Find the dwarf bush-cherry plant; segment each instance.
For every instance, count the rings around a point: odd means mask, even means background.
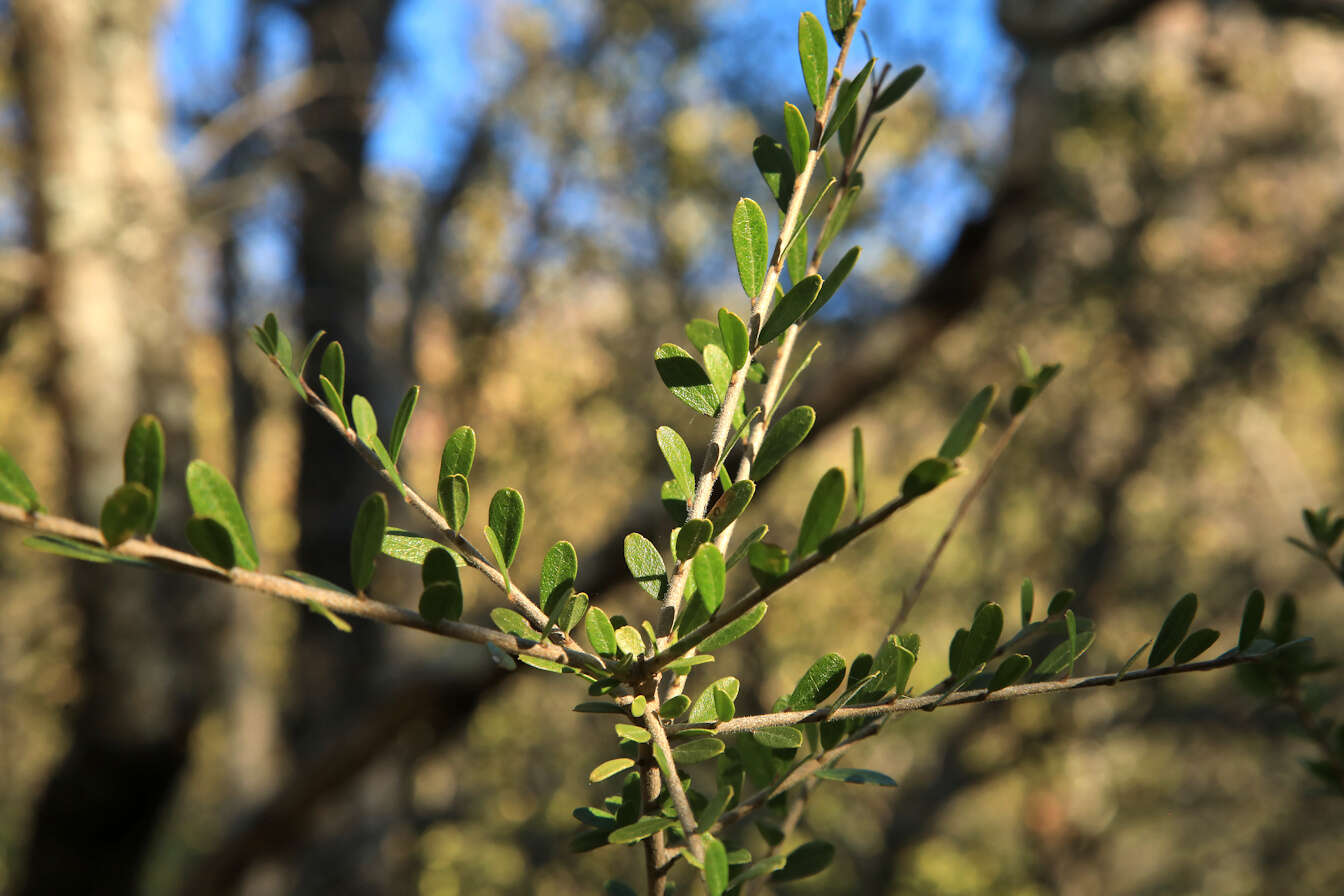
[[[25,544],[76,559],[155,567],[215,579],[305,604],[345,630],[352,616],[480,644],[506,669],[522,664],[575,680],[578,712],[612,716],[611,757],[587,773],[600,802],[576,809],[575,851],[639,844],[645,857],[645,892],[664,894],[687,865],[711,896],[744,892],[764,877],[786,882],[820,872],[832,860],[833,846],[816,840],[783,851],[815,786],[896,785],[881,773],[840,764],[853,745],[877,734],[888,719],[915,711],[1125,682],[1256,662],[1248,683],[1273,691],[1289,655],[1305,646],[1284,623],[1261,630],[1264,599],[1251,595],[1236,646],[1214,659],[1199,660],[1219,638],[1211,628],[1193,628],[1198,598],[1183,596],[1151,639],[1119,670],[1079,677],[1075,667],[1094,639],[1094,623],[1073,614],[1071,590],[1038,602],[1031,581],[1021,584],[1017,632],[1005,635],[1005,609],[983,602],[946,647],[948,675],[922,694],[907,689],[922,641],[905,627],[938,558],[1019,426],[1060,367],[1035,364],[1020,350],[1022,379],[1009,392],[1005,425],[911,588],[903,594],[887,632],[873,631],[873,650],[848,660],[832,652],[816,660],[765,715],[737,715],[738,680],[710,679],[702,665],[758,627],[772,602],[786,612],[790,585],[914,502],[965,471],[963,458],[983,431],[1000,394],[992,384],[974,393],[934,454],[913,464],[895,496],[867,495],[862,434],[854,429],[851,458],[820,476],[791,545],[773,542],[767,522],[738,533],[758,487],[767,476],[790,477],[789,454],[806,439],[816,417],[810,406],[788,406],[790,389],[812,359],[797,343],[804,327],[837,293],[860,258],[858,245],[827,258],[864,186],[861,165],[885,114],[920,80],[920,65],[898,71],[869,59],[850,80],[843,77],[865,1],[829,0],[823,18],[804,12],[798,24],[798,49],[811,115],[785,102],[781,142],[762,135],[751,149],[778,215],[744,197],[730,213],[731,244],[746,302],[685,326],[688,347],[667,341],[654,351],[653,369],[674,397],[714,421],[708,444],[693,450],[672,426],[658,426],[654,438],[671,474],[659,496],[677,525],[667,546],[637,532],[626,536],[623,553],[631,574],[650,599],[645,619],[611,615],[577,587],[579,560],[571,542],[560,540],[545,555],[535,595],[518,588],[513,562],[524,531],[524,496],[507,487],[491,496],[483,531],[468,525],[475,432],[463,425],[445,443],[437,486],[424,497],[399,474],[398,459],[420,390],[412,386],[385,429],[368,400],[348,388],[341,345],[317,333],[298,354],[271,314],[251,335],[311,409],[336,429],[388,485],[365,500],[352,526],[349,589],[303,572],[263,573],[248,521],[228,480],[201,460],[190,463],[185,478],[194,515],[185,528],[191,553],[151,539],[165,464],[163,427],[148,414],[133,423],[125,446],[125,482],[107,499],[96,527],[46,513],[30,482],[9,456],[0,450],[0,518],[37,531]],[[366,594],[381,555],[419,565],[423,583],[417,613]],[[503,599],[489,613],[493,628],[463,622],[465,575],[481,574]],[[388,527],[388,494],[409,504],[426,522],[420,533]],[[1323,554],[1341,533],[1323,522],[1311,548]],[[1327,773],[1340,762],[1326,731]],[[612,880],[608,893],[633,893],[630,884]]]

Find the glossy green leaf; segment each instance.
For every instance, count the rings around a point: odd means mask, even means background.
[[[739,518],[751,502],[755,492],[755,483],[750,480],[739,480],[726,489],[705,516],[712,525],[714,538],[716,537]]]
[[[104,548],[62,536],[48,535],[43,534],[28,537],[21,543],[26,547],[46,553],[87,562],[104,563],[117,563],[145,567],[151,566],[146,561],[127,555],[114,552]]]
[[[776,200],[781,211],[787,209],[794,190],[795,172],[792,160],[781,144],[768,136],[760,135],[754,142],[752,152],[753,159],[771,194]]]
[[[351,401],[351,418],[354,424],[356,432],[360,440],[368,444],[377,437],[377,420],[376,415],[370,403],[364,396],[356,394]]]
[[[186,484],[191,505],[195,514],[213,518],[223,526],[233,541],[234,564],[247,570],[257,570],[259,562],[258,553],[248,524],[233,487],[225,477],[204,461],[199,459],[191,462],[186,470]]]
[[[559,599],[569,590],[575,586],[578,568],[578,558],[574,547],[569,541],[560,541],[551,547],[544,558],[541,570],[539,584],[541,608],[546,613],[551,613]]]
[[[280,332],[276,315],[273,312],[266,315],[261,326],[261,329],[270,345],[275,346],[279,343]]]
[[[741,284],[747,296],[754,301],[761,293],[765,280],[769,257],[768,228],[764,213],[758,204],[749,198],[741,198],[735,207],[732,225],[732,240]]]
[[[356,592],[363,592],[372,581],[376,559],[380,551],[386,531],[388,512],[387,500],[381,492],[375,492],[366,498],[358,511],[350,543],[350,561],[351,579]]]
[[[1254,641],[1259,632],[1263,617],[1265,602],[1263,593],[1257,588],[1248,597],[1243,612],[1238,641],[1238,650],[1245,652]]]
[[[862,183],[858,181],[857,176],[837,202],[834,210],[828,217],[817,243],[816,254],[824,255],[833,241],[843,229],[854,204],[862,191]]]
[[[306,369],[308,363],[319,342],[326,333],[322,330],[318,330],[310,339],[294,368],[296,379],[301,379]]]
[[[710,614],[717,610],[723,601],[725,593],[726,571],[724,558],[720,550],[713,544],[704,544],[697,551],[692,562],[692,572],[695,579],[698,593],[703,599]]]
[[[710,416],[716,415],[719,403],[715,389],[707,373],[701,365],[680,347],[666,342],[655,353],[655,364],[659,375],[666,387],[679,399],[698,413]]]
[[[735,709],[734,700],[722,689],[713,689],[712,692],[715,708],[715,713],[717,721],[722,722],[730,721],[735,715]]]
[[[704,370],[709,378],[714,391],[716,407],[721,406],[734,370],[726,353],[720,346],[711,344],[705,348],[703,355],[704,359]]]
[[[950,461],[955,460],[965,453],[974,443],[984,428],[984,420],[997,397],[998,389],[996,385],[990,385],[979,391],[965,406],[954,423],[938,452],[939,456]]]
[[[717,325],[712,321],[701,318],[694,318],[685,325],[684,330],[688,339],[697,351],[703,352],[708,345],[716,345],[723,347],[722,335]]]
[[[830,653],[816,660],[803,675],[788,698],[786,704],[786,709],[791,711],[814,709],[839,687],[844,680],[846,664],[843,658],[837,654]]]
[[[778,338],[811,307],[822,285],[821,277],[817,275],[808,276],[791,288],[772,310],[761,330],[758,341],[758,345],[766,345]]]
[[[753,579],[763,587],[769,587],[787,573],[790,563],[789,552],[773,544],[761,542],[751,545],[748,551],[748,559]]]
[[[659,714],[662,719],[666,721],[671,721],[676,719],[690,707],[691,701],[687,695],[683,694],[679,694],[664,701],[659,710]]]
[[[741,369],[746,363],[749,357],[749,340],[747,325],[738,315],[722,307],[718,312],[718,325],[723,341],[724,351],[733,369]]]
[[[124,482],[137,483],[148,489],[151,498],[143,533],[152,531],[157,516],[159,497],[161,493],[165,466],[165,440],[163,426],[155,416],[146,414],[138,418],[132,426],[128,434],[123,455]]]
[[[844,471],[837,467],[829,470],[822,476],[814,490],[801,522],[798,541],[794,556],[802,558],[817,550],[834,529],[844,506],[847,490]]]
[[[825,31],[820,21],[810,12],[804,12],[800,17],[798,29],[798,50],[804,81],[810,101],[816,109],[820,109],[824,100],[829,72],[828,48]]]
[[[1173,657],[1173,663],[1179,665],[1192,661],[1211,647],[1217,640],[1220,632],[1207,628],[1196,631],[1187,636],[1176,650]]]
[[[682,561],[690,560],[701,545],[708,541],[712,535],[713,527],[709,520],[701,518],[688,520],[678,531],[674,541],[674,553],[677,560]]]
[[[496,607],[490,611],[490,617],[495,626],[501,631],[527,641],[538,641],[540,633],[536,631],[520,613],[505,607]]]
[[[330,381],[324,375],[319,377],[319,385],[324,395],[327,405],[336,415],[345,429],[350,429],[350,422],[343,404],[342,398]]]
[[[642,656],[646,649],[646,645],[643,636],[634,626],[624,625],[617,629],[614,636],[618,648],[623,652],[632,656]]]
[[[674,523],[678,525],[684,522],[687,516],[687,497],[684,493],[680,484],[673,480],[668,480],[663,482],[660,488],[660,501],[665,511]]]
[[[614,655],[617,649],[615,637],[615,629],[606,613],[599,607],[594,606],[590,608],[586,616],[585,625],[589,643],[598,654],[605,656]]]
[[[826,6],[828,25],[837,44],[842,44],[844,32],[849,24],[853,9],[852,0],[827,0]]]
[[[666,426],[660,426],[656,431],[656,440],[674,478],[684,494],[691,495],[695,490],[695,480],[692,468],[692,460],[690,452],[681,436],[674,430]]]
[[[1184,639],[1197,610],[1198,600],[1196,594],[1188,593],[1178,600],[1166,618],[1154,641],[1148,660],[1148,669],[1159,665],[1172,655]]]
[[[914,65],[899,73],[894,80],[881,91],[872,103],[872,109],[874,113],[885,110],[903,98],[923,76],[926,68],[922,65]]]
[[[1021,622],[1023,627],[1027,626],[1031,620],[1034,608],[1034,586],[1031,579],[1025,578],[1020,587],[1020,600]]]
[[[804,440],[815,422],[815,412],[811,407],[803,405],[792,409],[774,421],[767,430],[752,465],[752,477],[758,484],[792,451]]]
[[[758,625],[765,615],[767,610],[766,604],[762,603],[708,637],[702,642],[699,649],[705,652],[717,650],[745,635]]]
[[[717,680],[708,685],[697,699],[692,703],[687,721],[692,724],[712,723],[717,720],[717,707],[714,692],[721,689],[731,700],[735,700],[739,693],[740,683],[737,678],[729,676]]]
[[[810,147],[810,134],[807,122],[800,110],[792,104],[785,102],[784,107],[784,118],[787,143],[795,172],[800,173],[804,169],[808,152]]]
[[[956,471],[952,463],[944,458],[926,458],[912,468],[903,481],[901,489],[901,497],[908,501],[932,491],[955,475]]]
[[[995,671],[989,686],[990,691],[998,690],[1016,683],[1024,677],[1031,668],[1031,658],[1022,654],[1012,654],[1003,659]]]
[[[615,732],[619,738],[637,743],[647,743],[651,737],[648,731],[641,727],[625,723],[619,723],[615,725]]]
[[[708,896],[723,896],[728,887],[729,875],[729,866],[727,852],[722,842],[706,833],[703,837],[704,843],[704,860],[703,875]]]
[[[470,490],[467,478],[460,474],[452,474],[438,482],[438,500],[439,508],[451,528],[459,532],[465,525],[470,501]]]
[[[762,524],[747,535],[729,555],[726,562],[726,566],[730,571],[747,556],[750,547],[763,539],[769,529],[768,525]]]
[[[627,567],[641,588],[656,598],[660,597],[667,585],[667,576],[665,564],[660,554],[651,542],[640,533],[629,533],[624,542],[624,555]]]
[[[977,666],[988,661],[992,656],[1002,632],[1004,617],[1001,607],[994,602],[986,602],[979,607],[974,617],[968,638],[968,645],[972,666]]]
[[[499,538],[500,546],[506,566],[512,566],[522,534],[524,519],[524,506],[522,496],[513,488],[504,488],[496,492],[491,501],[488,516],[489,524]]]
[[[597,783],[634,766],[634,760],[622,757],[609,760],[601,764],[590,772],[589,779],[590,783]]]
[[[418,400],[420,389],[419,385],[413,385],[406,393],[395,415],[387,446],[389,455],[394,463],[398,460],[405,434]]]
[[[855,768],[824,768],[816,771],[815,776],[824,780],[846,783],[869,784],[886,787],[897,787],[899,783],[886,774],[872,770]]]
[[[440,547],[435,547],[426,554],[421,566],[421,583],[426,586],[438,582],[461,583],[458,568],[458,558],[446,548]]]
[[[831,117],[828,121],[819,144],[823,148],[835,133],[842,121],[855,107],[860,94],[874,66],[876,60],[870,59],[852,81],[845,83],[838,93],[835,105]]]
[[[465,478],[469,476],[473,465],[477,442],[474,430],[469,426],[462,426],[457,428],[447,440],[442,453],[439,478],[443,479],[456,474]]]
[[[723,753],[725,749],[725,743],[717,738],[707,737],[689,741],[672,749],[672,759],[679,766],[684,766],[706,761],[714,758]]]
[[[334,341],[326,347],[323,353],[320,366],[320,375],[326,377],[338,398],[335,404],[341,404],[344,396],[345,376],[345,360],[342,345],[338,342]]]
[[[435,623],[446,620],[456,621],[460,619],[463,611],[463,596],[459,582],[439,581],[428,585],[423,589],[418,602],[418,608],[421,615],[428,622]]]
[[[189,542],[199,555],[214,565],[228,571],[238,565],[235,542],[228,530],[219,520],[209,516],[195,515],[186,523],[186,534]]]
[[[793,749],[802,745],[803,739],[802,733],[797,727],[789,726],[774,726],[759,729],[752,731],[752,737],[760,744],[770,749]]]
[[[403,529],[389,527],[386,531],[381,549],[383,553],[394,558],[418,565],[422,565],[430,552],[440,547],[438,542]]]
[[[43,506],[31,482],[20,466],[8,452],[0,447],[0,502],[19,506],[31,512],[42,511]]]
[[[778,883],[802,879],[819,873],[827,868],[833,860],[835,851],[834,844],[822,841],[811,841],[798,847],[790,853],[784,867],[771,875],[771,880]]]
[[[101,510],[99,527],[108,546],[115,547],[136,535],[147,534],[151,529],[154,497],[148,488],[137,482],[127,482],[118,487],[105,502]]]
[[[488,523],[483,529],[483,533],[494,559],[496,565],[504,580],[504,587],[506,592],[511,592],[512,585],[507,558],[503,547],[503,543],[499,535]]]
[[[567,592],[567,596],[561,599],[558,605],[551,610],[551,621],[557,629],[567,634],[584,619],[589,609],[589,599],[586,593],[573,593]]]

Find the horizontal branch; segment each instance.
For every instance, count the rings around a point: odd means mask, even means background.
[[[14,505],[0,503],[0,519],[40,533],[66,537],[165,569],[196,575],[303,604],[312,603],[338,614],[423,631],[458,640],[481,644],[491,644],[511,654],[545,659],[587,671],[600,671],[603,667],[601,660],[584,652],[553,644],[539,644],[488,628],[455,621],[428,622],[417,613],[401,607],[303,583],[283,576],[252,571],[236,567],[226,571],[193,554],[173,549],[150,540],[132,539],[108,549],[99,529],[64,517],[26,511]]]
[[[929,711],[949,706],[1003,701],[1023,697],[1115,685],[1122,682],[1138,681],[1186,673],[1209,671],[1246,663],[1261,662],[1273,656],[1286,645],[1281,646],[1255,655],[1232,651],[1210,660],[1133,671],[1120,674],[1111,673],[1060,680],[1023,683],[994,690],[983,688],[963,691],[947,696],[940,693],[930,693],[915,697],[902,697],[871,705],[772,713],[740,717],[713,725],[706,723],[685,723],[667,726],[671,734],[687,729],[711,729],[716,736],[805,723],[892,716],[919,710]]]

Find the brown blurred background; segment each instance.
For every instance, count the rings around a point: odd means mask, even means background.
[[[748,154],[758,132],[782,137],[781,102],[805,103],[792,34],[803,3],[336,0],[10,0],[0,22],[0,436],[54,509],[90,521],[119,477],[122,438],[137,413],[152,409],[166,422],[172,464],[160,540],[183,545],[181,470],[201,456],[235,477],[268,569],[300,568],[344,582],[350,520],[376,480],[262,360],[245,331],[270,309],[301,338],[321,327],[344,342],[351,385],[388,417],[409,382],[424,386],[404,457],[409,481],[429,491],[446,434],[466,422],[480,435],[475,494],[512,484],[525,494],[528,524],[514,577],[532,581],[546,547],[563,537],[579,546],[580,584],[610,610],[648,611],[619,562],[619,539],[634,528],[665,540],[653,428],[665,422],[698,439],[702,425],[657,385],[650,356],[690,319],[742,301],[726,246],[732,202],[765,193]],[[1339,501],[1344,482],[1344,4],[1335,0],[953,0],[930,4],[872,1],[863,23],[877,56],[931,70],[876,138],[851,236],[866,251],[831,312],[805,330],[823,344],[799,393],[819,410],[818,428],[750,511],[788,542],[819,472],[847,461],[850,427],[864,426],[872,496],[890,495],[976,387],[1013,382],[1015,345],[1065,365],[946,556],[911,623],[927,644],[913,683],[925,687],[946,674],[945,644],[982,599],[1013,603],[1024,575],[1046,593],[1074,586],[1100,634],[1082,669],[1115,668],[1154,632],[1174,598],[1192,589],[1227,647],[1247,590],[1292,591],[1326,654],[1344,649],[1344,595],[1323,570],[1285,544],[1303,506]],[[599,800],[585,774],[612,751],[607,724],[569,712],[577,689],[533,670],[500,675],[478,648],[358,623],[349,636],[288,605],[179,578],[85,567],[21,549],[22,532],[2,531],[0,547],[0,892],[173,894],[594,893],[609,875],[638,879],[635,848],[568,854],[572,807]],[[818,791],[799,836],[838,842],[835,867],[789,892],[1087,894],[1344,892],[1343,800],[1324,794],[1297,762],[1312,753],[1284,717],[1218,674],[906,718],[860,748],[853,762],[897,777],[896,791],[831,785]],[[961,494],[958,480],[780,597],[758,633],[721,654],[713,672],[743,679],[742,709],[767,707],[819,653],[871,650]],[[415,569],[385,559],[374,587],[383,600],[414,603]],[[468,618],[483,621],[496,595],[468,579]]]

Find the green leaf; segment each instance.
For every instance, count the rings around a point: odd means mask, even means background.
[[[714,651],[736,640],[751,631],[764,617],[768,607],[763,603],[755,607],[744,615],[708,637],[701,644],[699,649],[704,652]]]
[[[643,637],[636,627],[629,625],[625,625],[615,630],[615,636],[617,646],[621,651],[632,656],[642,656],[645,651],[646,647]]]
[[[1173,659],[1173,663],[1178,665],[1190,662],[1210,648],[1217,640],[1220,632],[1207,628],[1196,631],[1187,636],[1176,650]]]
[[[824,780],[835,781],[844,783],[869,784],[886,787],[897,787],[899,783],[889,776],[873,770],[854,768],[824,768],[816,771],[815,776]]]
[[[810,135],[808,125],[801,111],[791,103],[785,102],[784,107],[784,117],[787,142],[795,173],[801,173],[805,166],[807,156],[810,146]]]
[[[1193,593],[1188,593],[1178,600],[1166,618],[1154,642],[1148,661],[1148,669],[1162,664],[1174,652],[1184,639],[1187,631],[1196,614],[1198,603],[1197,596]]]
[[[320,588],[349,596],[354,596],[352,592],[330,581],[315,575],[294,570],[290,570],[283,573],[283,577],[290,579],[315,588]],[[346,626],[343,630],[348,631],[350,627]]]
[[[908,501],[930,492],[957,474],[952,463],[944,458],[938,457],[924,459],[914,466],[906,476],[901,486],[901,497]]]
[[[822,148],[827,144],[845,118],[854,109],[861,91],[874,66],[876,60],[870,59],[851,82],[846,82],[840,89],[831,117],[828,121],[819,144]]]
[[[1084,654],[1094,641],[1095,633],[1089,630],[1077,632],[1076,642],[1072,647],[1067,641],[1058,645],[1037,666],[1035,672],[1036,677],[1040,679],[1048,678],[1068,671],[1078,659]]]
[[[276,316],[274,313],[268,313],[265,317],[261,329],[270,345],[276,347],[279,343],[280,333]],[[273,347],[272,354],[275,351]]]
[[[833,36],[838,44],[843,45],[843,35],[851,17],[853,7],[852,0],[827,0],[826,4],[828,24]]]
[[[223,524],[213,517],[199,515],[195,515],[186,523],[186,534],[189,542],[199,555],[221,569],[229,570],[238,565],[234,540]]]
[[[394,463],[398,460],[406,431],[418,400],[420,389],[419,385],[413,385],[406,393],[395,415],[388,443],[388,453]]]
[[[461,618],[463,607],[463,598],[460,583],[440,581],[428,585],[424,588],[419,599],[418,608],[421,615],[428,622],[435,623],[445,620],[455,621]]]
[[[733,698],[729,697],[725,691],[721,689],[714,689],[712,693],[715,706],[715,714],[717,721],[722,722],[730,721],[735,716],[735,707]]]
[[[733,369],[737,370],[743,367],[750,356],[748,330],[746,325],[738,315],[722,307],[718,312],[718,325],[723,341],[723,348]]]
[[[792,160],[789,155],[779,143],[768,136],[762,134],[754,141],[752,153],[753,158],[771,194],[776,200],[781,211],[787,210],[794,189],[795,171]]]
[[[760,744],[770,749],[795,749],[803,744],[803,735],[797,727],[789,726],[773,726],[759,729],[752,731],[752,737]]]
[[[722,896],[728,887],[729,875],[729,866],[727,852],[722,842],[706,833],[703,837],[704,843],[704,863],[703,874],[708,896]]]
[[[724,692],[730,700],[735,700],[740,690],[740,683],[736,677],[728,676],[712,682],[691,705],[690,714],[687,721],[692,724],[711,723],[717,721],[717,705],[714,691],[719,690]]]
[[[1012,654],[1003,659],[995,671],[989,687],[990,691],[998,690],[1016,683],[1026,675],[1031,666],[1031,658],[1022,654]]]
[[[568,633],[583,620],[589,609],[589,599],[587,594],[580,592],[562,600],[559,606],[552,611],[552,621],[558,630]]]
[[[345,620],[326,607],[310,599],[307,603],[309,611],[326,619],[334,628],[344,633],[349,633],[353,630],[350,624]]]
[[[793,450],[800,444],[810,431],[815,422],[815,412],[811,407],[803,405],[792,409],[774,421],[766,432],[752,465],[752,477],[758,484]]]
[[[251,531],[240,505],[233,487],[225,477],[204,461],[199,459],[191,462],[186,470],[186,484],[191,505],[195,514],[214,518],[228,533],[233,543],[234,565],[250,570],[257,570],[259,563],[258,554]]]
[[[785,257],[789,278],[792,283],[800,282],[806,275],[808,264],[808,240],[805,222],[795,228],[793,236],[789,239],[789,245]],[[752,380],[759,382],[759,378]]]
[[[325,349],[322,356],[320,368],[320,375],[326,377],[338,397],[335,404],[339,405],[343,402],[345,379],[345,360],[342,345],[338,342],[333,341]]]
[[[324,330],[318,330],[310,339],[305,348],[294,370],[296,375],[295,379],[301,383],[301,379],[306,369],[307,364],[311,357],[318,343],[325,334]],[[304,394],[302,388],[299,393]]]
[[[350,566],[352,583],[357,592],[363,592],[372,581],[376,558],[380,551],[386,531],[388,512],[387,500],[381,492],[375,492],[366,498],[358,511],[350,543]]]
[[[841,157],[848,158],[852,151],[857,130],[858,118],[857,110],[852,108],[839,124],[837,132],[839,139]],[[849,84],[849,79],[842,81],[840,89],[842,93]]]
[[[1257,588],[1248,596],[1244,609],[1239,633],[1238,650],[1245,652],[1254,641],[1259,631],[1263,617],[1265,602],[1263,593]]]
[[[897,75],[895,79],[880,92],[872,104],[872,109],[874,113],[882,111],[893,105],[905,96],[914,85],[918,82],[925,72],[925,66],[916,64],[906,69]]]
[[[746,536],[729,555],[726,563],[727,569],[731,571],[739,562],[746,557],[751,545],[761,541],[768,532],[768,525],[762,524]]]
[[[41,511],[43,506],[35,490],[27,476],[11,455],[0,447],[0,502],[17,505],[31,512]]]
[[[822,278],[817,275],[810,275],[792,287],[779,302],[770,314],[761,330],[758,340],[758,345],[766,345],[778,338],[811,307],[822,285]]]
[[[695,490],[695,479],[692,470],[692,460],[690,452],[681,436],[674,430],[666,426],[660,426],[656,431],[656,439],[660,449],[673,475],[674,479],[686,495],[692,495]]]
[[[815,108],[819,110],[824,100],[829,69],[828,49],[825,32],[819,20],[811,12],[804,12],[800,17],[798,29],[798,50],[804,81],[810,100]]]
[[[679,766],[694,764],[712,759],[723,753],[725,749],[725,743],[717,738],[707,737],[689,741],[672,749],[672,759]]]
[[[608,616],[601,608],[594,606],[589,609],[586,618],[585,625],[589,643],[599,655],[610,656],[616,653],[617,647],[615,636],[615,630]]]
[[[608,836],[608,842],[619,845],[636,843],[676,824],[676,819],[662,816],[645,816],[634,823],[614,830]]]
[[[342,398],[330,381],[323,374],[319,379],[319,385],[325,397],[327,405],[336,415],[345,429],[350,429],[350,422],[344,407]]]
[[[719,402],[715,389],[708,375],[700,364],[680,347],[666,342],[655,353],[655,364],[659,375],[665,385],[674,395],[693,410],[707,416],[714,416],[718,410]]]
[[[137,483],[148,489],[151,498],[143,533],[152,531],[157,515],[159,497],[161,493],[165,466],[165,439],[162,424],[155,416],[146,414],[137,419],[128,433],[123,456],[124,482]]]
[[[503,607],[496,607],[490,611],[490,618],[497,628],[501,631],[527,641],[535,642],[539,640],[540,633],[535,630],[522,615],[511,609]]]
[[[1076,595],[1073,589],[1065,589],[1056,593],[1052,598],[1047,607],[1047,616],[1053,616],[1065,612],[1074,599]]]
[[[684,326],[684,330],[688,339],[697,351],[703,352],[708,345],[717,345],[723,348],[723,340],[721,332],[714,322],[701,318],[694,318]]]
[[[109,547],[115,547],[136,535],[148,533],[152,522],[154,497],[148,488],[137,482],[127,482],[118,487],[104,503],[100,516],[99,527]]]
[[[751,480],[741,480],[728,487],[705,515],[712,525],[714,538],[737,520],[751,502],[755,492],[755,483]]]
[[[514,560],[521,537],[524,520],[524,506],[522,496],[513,488],[504,488],[496,492],[491,501],[488,516],[489,524],[500,540],[500,546],[506,566],[511,567]]]
[[[625,723],[619,723],[615,725],[615,731],[619,738],[639,743],[647,743],[651,737],[648,731],[641,727]]]
[[[597,783],[634,766],[634,759],[621,757],[605,761],[590,772],[589,779],[590,783]]]
[[[844,471],[837,467],[829,470],[822,476],[814,490],[800,525],[799,539],[793,556],[802,558],[817,550],[833,530],[843,509],[847,491]]]
[[[359,439],[367,444],[371,444],[373,440],[377,438],[377,420],[376,415],[370,403],[364,396],[356,394],[351,401],[351,416]]]
[[[675,720],[691,706],[691,700],[686,694],[679,694],[664,701],[659,710],[659,714],[661,718],[667,721]]]
[[[795,244],[800,242],[806,246],[806,228],[814,213],[836,182],[835,178],[831,178],[822,187],[807,207],[805,212],[798,218],[792,230],[788,234],[783,251],[788,256],[792,251]],[[791,279],[796,283],[800,282],[803,278],[801,270],[799,277],[794,279],[792,273],[798,265],[791,264]],[[806,248],[803,248],[803,268],[805,269]]]
[[[835,848],[833,844],[822,841],[811,841],[800,846],[791,852],[784,867],[771,875],[771,880],[778,883],[802,879],[819,873],[827,868],[834,858]]]
[[[577,713],[625,715],[625,710],[620,706],[614,703],[605,701],[585,701],[574,706],[572,710]]]
[[[388,527],[381,548],[383,553],[394,558],[418,565],[422,565],[430,552],[441,546],[435,541],[404,529]]]
[[[758,204],[749,198],[741,198],[735,207],[732,225],[732,240],[741,284],[747,296],[754,301],[761,292],[765,281],[769,250],[767,222],[764,213]]]
[[[682,561],[690,560],[702,544],[709,540],[713,531],[713,526],[708,519],[698,518],[689,520],[677,531],[674,543],[674,553],[677,560]]]
[[[569,541],[560,541],[551,547],[544,558],[540,575],[540,589],[541,609],[548,614],[552,612],[557,602],[566,592],[575,586],[578,568],[578,558],[574,546]]]
[[[662,506],[674,523],[679,525],[686,520],[687,513],[687,497],[683,492],[680,484],[673,480],[666,480],[660,488],[660,499]]]
[[[843,658],[837,654],[830,653],[816,660],[804,674],[787,700],[786,709],[790,711],[813,709],[823,701],[840,686],[844,679],[846,664]]]
[[[439,481],[438,498],[439,508],[451,528],[459,532],[465,524],[469,506],[470,492],[467,478],[461,474],[454,473]]]
[[[1002,632],[1004,618],[1002,608],[995,603],[987,602],[978,607],[967,640],[967,647],[970,658],[970,666],[974,667],[989,661],[992,656]]]
[[[511,592],[512,586],[507,559],[503,548],[503,544],[499,535],[488,523],[484,528],[483,532],[496,564],[504,580],[505,592]]]
[[[143,560],[63,536],[45,535],[29,536],[21,544],[32,549],[55,555],[88,562],[105,563],[120,563],[137,566],[146,567],[152,565]]]
[[[974,443],[984,428],[984,420],[997,397],[998,389],[996,385],[990,385],[979,391],[964,407],[938,451],[939,456],[950,461],[955,460],[965,453]]]
[[[629,533],[624,542],[624,555],[627,567],[641,588],[656,598],[660,597],[667,585],[667,574],[663,559],[652,543],[640,533]]]
[[[1034,587],[1031,579],[1027,578],[1023,580],[1020,589],[1021,624],[1024,627],[1030,623],[1034,608]]]
[[[862,183],[858,180],[856,175],[855,181],[849,186],[836,204],[834,210],[829,216],[819,238],[815,252],[818,256],[824,255],[833,241],[843,228],[854,204],[862,190]]]
[[[440,470],[440,480],[455,474],[468,477],[472,468],[476,449],[476,434],[470,426],[462,426],[457,428],[447,440],[443,449]]]
[[[718,547],[711,543],[702,545],[697,551],[692,561],[692,572],[696,582],[697,590],[711,615],[716,611],[723,601],[725,593],[726,572],[724,558]]]
[[[773,544],[761,542],[750,545],[748,552],[748,559],[753,579],[764,588],[768,588],[787,573],[790,563],[789,554],[783,549]]]

